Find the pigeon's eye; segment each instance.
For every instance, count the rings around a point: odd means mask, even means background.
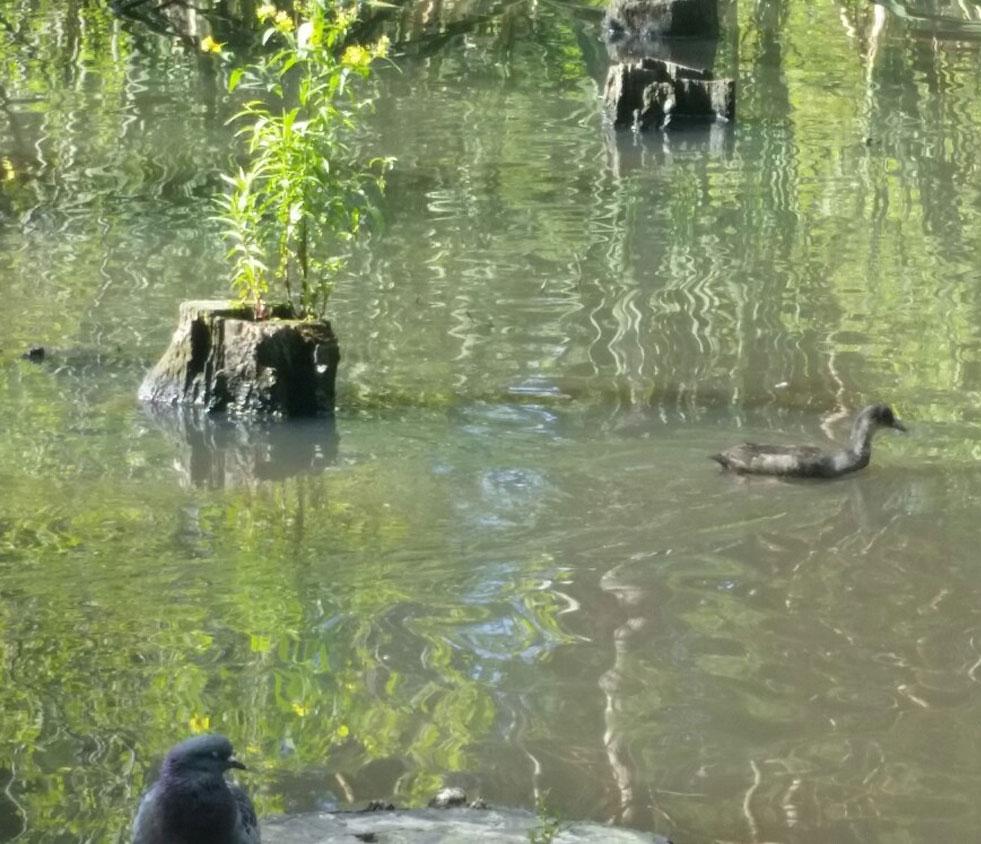
[[[211,756],[216,759],[220,756],[219,755],[217,751],[212,751]]]

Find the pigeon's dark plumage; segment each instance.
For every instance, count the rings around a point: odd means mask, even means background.
[[[227,781],[223,773],[230,768],[245,768],[243,764],[234,758],[232,745],[226,737],[214,734],[193,737],[172,748],[165,758],[159,778],[142,798],[134,824],[133,844],[260,844],[260,835],[255,810],[249,797],[240,787]]]
[[[877,429],[884,427],[905,431],[905,427],[895,416],[891,408],[883,404],[873,404],[862,409],[854,420],[848,447],[835,450],[826,450],[808,446],[773,446],[744,443],[710,456],[726,469],[741,474],[755,474],[819,478],[832,478],[866,467],[870,461],[872,437]]]

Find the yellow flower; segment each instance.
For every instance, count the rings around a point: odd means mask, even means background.
[[[299,702],[293,702],[292,707],[293,712],[300,717],[306,716],[310,711],[309,707]]]
[[[336,729],[336,733],[338,737],[344,738],[349,735],[350,731],[347,725],[342,724]]]
[[[9,158],[3,156],[0,160],[0,181],[11,181],[16,178],[16,171],[12,162]]]
[[[365,66],[371,61],[371,55],[362,45],[351,45],[346,48],[342,56],[342,64],[352,67],[360,67]]]
[[[357,11],[352,8],[339,11],[336,15],[336,19],[338,27],[345,30],[351,26],[356,21],[358,17]]]
[[[259,7],[256,11],[257,18],[261,21],[264,21],[275,16],[277,12],[276,6],[270,3],[265,3]]]
[[[223,45],[215,40],[211,35],[208,35],[203,38],[200,43],[200,49],[204,52],[209,53],[220,54],[222,51]]]
[[[210,716],[204,715],[193,715],[189,721],[189,727],[192,733],[196,734],[205,732],[209,730],[211,725]]]
[[[273,21],[276,28],[281,32],[289,32],[293,30],[295,26],[294,21],[287,12],[282,10],[277,12]]]

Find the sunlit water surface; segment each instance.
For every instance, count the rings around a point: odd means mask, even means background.
[[[981,242],[979,49],[969,30],[937,41],[875,9],[761,2],[728,9],[719,65],[739,79],[739,120],[733,128],[616,138],[602,123],[597,84],[605,72],[597,14],[561,4],[479,4],[410,8],[385,23],[400,47],[399,72],[384,72],[369,146],[397,158],[384,205],[386,228],[373,234],[337,288],[334,317],[344,353],[337,422],[242,426],[151,411],[134,403],[139,379],[167,342],[180,299],[223,292],[222,244],[207,216],[232,141],[197,61],[84,3],[43,7],[33,20],[14,2],[0,2],[22,40],[6,41],[8,178],[0,186],[0,271],[4,308],[0,372],[0,840],[99,841],[123,837],[137,799],[165,747],[192,731],[214,729],[231,735],[251,770],[244,778],[263,814],[360,805],[372,797],[418,806],[445,782],[490,801],[669,833],[676,842],[923,842],[976,840],[981,821],[981,616],[979,556],[981,357],[978,252]],[[819,442],[846,437],[852,411],[874,399],[891,401],[913,433],[879,436],[870,469],[841,481],[813,484],[723,477],[706,454],[742,439]],[[51,350],[41,366],[18,357],[33,342]]]

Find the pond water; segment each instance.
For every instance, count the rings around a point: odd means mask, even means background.
[[[199,58],[89,2],[0,1],[0,291],[0,841],[123,841],[136,801],[165,748],[194,730],[226,732],[252,770],[243,777],[263,815],[360,804],[374,797],[417,806],[447,783],[490,801],[665,833],[678,842],[923,842],[976,840],[981,822],[981,306],[981,68],[975,5],[753,2],[727,6],[719,65],[738,78],[736,125],[639,138],[606,129],[597,92],[606,68],[598,7],[552,2],[408,4],[386,19],[400,69],[385,71],[367,145],[397,158],[384,204],[385,229],[372,234],[338,286],[333,316],[343,351],[337,422],[239,426],[149,411],[134,402],[140,377],[167,344],[180,299],[223,293],[223,248],[207,204],[233,145],[220,88]],[[828,484],[723,477],[706,455],[742,439],[818,442],[845,437],[850,414],[873,399],[891,402],[912,433],[879,436],[869,470]],[[19,359],[36,342],[50,350],[41,366]],[[945,22],[932,30],[921,16],[936,5]]]

